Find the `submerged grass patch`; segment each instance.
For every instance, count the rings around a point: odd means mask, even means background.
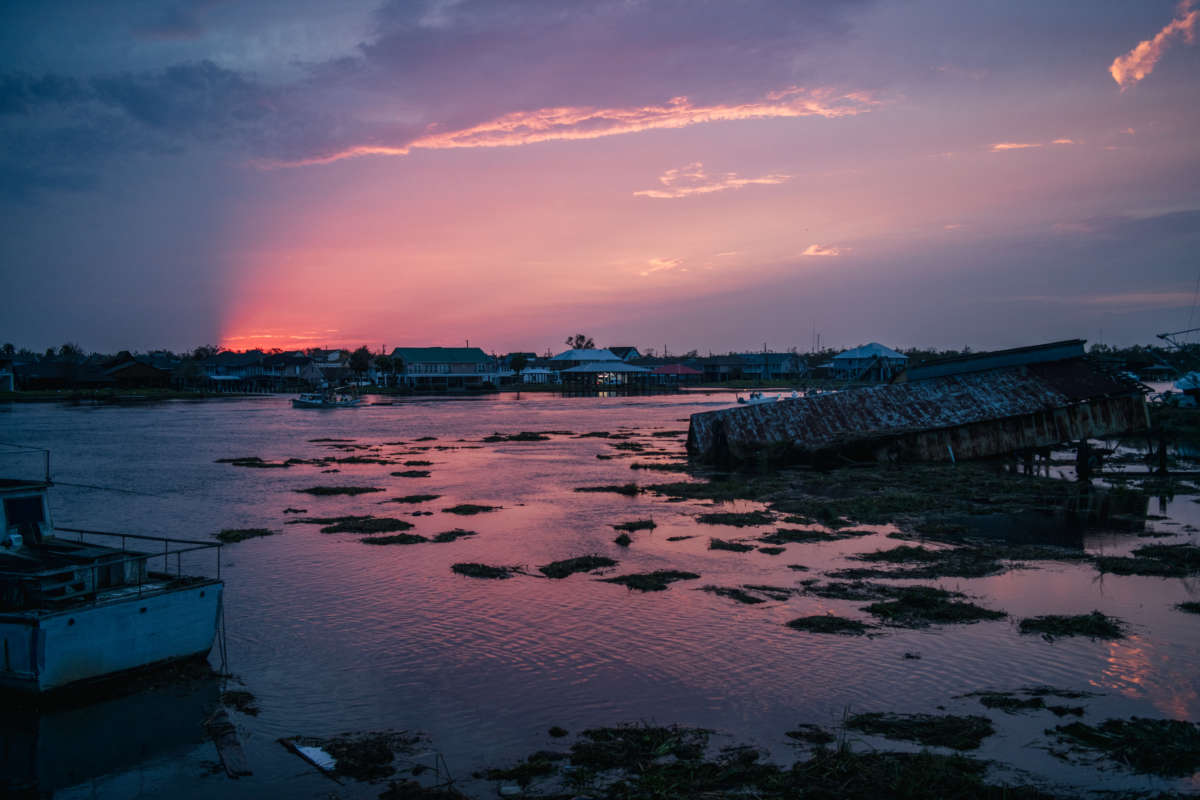
[[[985,738],[994,733],[993,723],[986,717],[973,715],[967,716],[919,714],[865,713],[849,717],[845,723],[846,727],[872,735],[880,735],[887,738],[914,741],[925,746],[937,746],[960,750],[977,749]]]
[[[379,502],[384,503],[414,504],[427,502],[438,499],[442,496],[438,494],[413,494],[390,499]]]
[[[575,487],[574,492],[590,492],[603,493],[608,492],[621,494],[629,496],[636,496],[641,490],[637,484],[633,482],[619,485],[606,485],[583,487]]]
[[[1077,615],[1049,615],[1023,619],[1018,626],[1021,634],[1039,633],[1051,638],[1074,636],[1087,636],[1092,638],[1109,639],[1124,638],[1123,624],[1120,620],[1105,615],[1095,610],[1089,614]]]
[[[487,505],[466,503],[442,509],[442,513],[450,513],[460,515],[473,515],[481,513],[486,513],[498,510],[502,507]]]
[[[763,599],[751,594],[740,588],[709,586],[702,587],[702,591],[714,594],[721,597],[732,599],[740,603],[750,605],[767,602]]]
[[[1138,772],[1170,776],[1186,776],[1200,770],[1200,725],[1185,721],[1132,717],[1128,719],[1109,719],[1095,726],[1077,722],[1045,731],[1073,747],[1099,751],[1110,758]]]
[[[855,530],[844,530],[830,531],[780,528],[769,534],[759,537],[759,541],[775,545],[794,543],[806,543],[826,541],[832,541],[868,535],[872,535],[873,531]]]
[[[1171,577],[1181,577],[1200,574],[1200,546],[1188,544],[1148,545],[1132,550],[1132,557],[1098,557],[1094,560],[1099,571],[1113,574]]]
[[[653,520],[647,519],[645,520],[637,520],[629,521],[613,525],[613,529],[621,531],[634,532],[640,530],[649,530],[658,527]]]
[[[451,570],[457,574],[469,577],[488,579],[507,579],[519,572],[519,568],[511,566],[495,566],[469,562],[452,564]]]
[[[669,584],[677,581],[699,579],[700,575],[695,573],[671,570],[659,570],[647,573],[638,573],[602,579],[601,581],[623,585],[630,589],[646,592],[667,590]]]
[[[703,524],[736,526],[741,527],[763,525],[769,524],[774,521],[774,515],[764,511],[752,511],[750,512],[718,512],[701,514],[696,517],[697,521]]]
[[[455,528],[451,530],[440,532],[433,537],[432,541],[438,543],[445,543],[452,542],[460,538],[476,536],[478,532]]]
[[[402,534],[368,537],[360,539],[361,543],[372,545],[405,545],[422,543],[428,541],[424,536],[413,534]]]
[[[259,528],[249,528],[245,529],[223,529],[214,536],[223,543],[236,543],[247,539],[274,535],[276,532],[269,529]]]
[[[483,442],[493,443],[500,442],[522,442],[545,441],[552,437],[539,432],[524,431],[514,434],[502,434],[497,432],[482,438]]]
[[[867,632],[871,627],[863,622],[830,614],[825,615],[813,615],[796,618],[786,623],[788,627],[806,632],[845,635],[861,635]]]
[[[354,519],[346,519],[322,528],[320,532],[329,534],[336,533],[382,533],[408,530],[415,526],[411,523],[397,518],[368,516]]]
[[[915,565],[904,569],[858,568],[848,568],[829,573],[834,577],[855,579],[876,577],[925,579],[947,577],[959,577],[968,578],[989,576],[1003,572],[1005,568],[995,555],[982,549],[964,547],[934,550],[919,546],[902,545],[888,550],[882,550],[850,556],[852,560],[874,563],[883,563],[901,565]]]
[[[717,538],[709,538],[708,550],[720,550],[736,552],[748,552],[756,549],[754,545],[738,542],[729,541]]]
[[[385,491],[381,488],[375,487],[351,486],[314,486],[308,488],[293,490],[299,493],[304,493],[317,496],[344,495],[348,495],[352,496],[361,494]]]
[[[430,477],[431,472],[428,470],[411,469],[389,473],[394,477],[413,478],[425,478]]]
[[[927,586],[895,587],[891,600],[875,602],[863,609],[890,625],[901,627],[924,627],[930,624],[960,624],[999,619],[1008,616],[1003,612],[991,610],[966,602],[950,599],[963,596],[958,593]]]
[[[683,472],[688,470],[690,466],[686,463],[672,462],[631,462],[630,468],[636,470],[668,471],[669,472]]]
[[[562,579],[579,572],[588,572],[598,569],[616,566],[618,562],[612,559],[595,555],[587,555],[553,562],[539,567],[539,571],[548,577],[554,579]]]
[[[426,460],[407,460],[403,462],[403,466],[410,467],[432,466],[434,462]]]
[[[238,457],[234,458],[226,458],[216,459],[214,463],[227,463],[234,466],[250,468],[288,468],[294,464],[290,461],[286,462],[278,462],[266,461],[258,457]]]

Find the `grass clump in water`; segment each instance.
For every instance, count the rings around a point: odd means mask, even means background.
[[[360,539],[360,542],[371,545],[405,545],[423,543],[429,541],[422,535],[401,533],[396,535],[367,537]]]
[[[833,615],[813,615],[794,619],[785,624],[789,627],[798,630],[815,633],[846,635],[862,635],[872,627],[860,621]]]
[[[614,538],[614,543],[622,547],[628,547],[632,542],[632,540],[628,533],[623,532]]]
[[[409,469],[390,473],[393,477],[414,478],[425,478],[430,477],[431,474],[429,470]]]
[[[820,747],[831,744],[837,740],[835,735],[815,724],[800,724],[793,730],[784,732],[786,737]]]
[[[1097,567],[1100,571],[1114,574],[1171,577],[1181,577],[1200,574],[1200,546],[1185,544],[1174,545],[1149,545],[1135,549],[1132,553],[1132,557],[1099,557],[1095,559]]]
[[[304,493],[317,496],[348,495],[353,496],[361,494],[385,491],[381,488],[357,486],[314,486],[308,488],[293,490],[299,493]]]
[[[620,523],[612,526],[614,530],[633,532],[640,530],[650,530],[658,527],[653,520],[647,519],[645,520],[637,520]]]
[[[718,525],[725,525],[741,527],[771,524],[774,520],[774,515],[764,511],[753,511],[751,512],[720,512],[700,514],[696,517],[697,521],[703,524]]]
[[[488,505],[464,503],[451,507],[442,509],[442,513],[450,513],[460,515],[475,515],[481,513],[486,513],[498,510],[502,507]]]
[[[746,552],[754,550],[756,546],[740,542],[736,542],[715,538],[710,538],[708,548],[710,550],[721,550],[735,552]]]
[[[432,466],[434,462],[426,460],[407,460],[403,462],[403,466],[410,467],[415,467]]]
[[[214,536],[223,543],[234,543],[243,541],[247,539],[274,535],[276,532],[269,529],[259,528],[250,528],[246,529],[223,529]]]
[[[250,468],[289,468],[293,464],[288,462],[276,462],[266,461],[259,457],[238,457],[236,458],[226,458],[216,459],[214,463],[227,463],[234,466]]]
[[[329,534],[336,533],[383,533],[408,530],[415,526],[411,523],[396,518],[368,516],[342,520],[322,528],[320,532]]]
[[[713,586],[705,586],[701,590],[721,597],[725,597],[746,605],[760,604],[766,602],[764,599],[750,594],[741,588],[736,588]]]
[[[1007,713],[1015,713],[1019,711],[1045,708],[1045,703],[1042,697],[1034,697],[1022,698],[1012,693],[1006,692],[985,692],[978,695],[979,702],[987,708],[999,709]]]
[[[580,734],[580,740],[572,744],[570,758],[573,765],[597,771],[612,769],[625,769],[636,773],[648,769],[654,762],[669,756],[682,761],[694,761],[702,757],[707,746],[710,730],[676,726],[664,727],[645,725],[621,725],[615,727],[587,729]]]
[[[906,569],[850,568],[829,573],[832,577],[856,579],[873,577],[926,579],[948,577],[972,578],[993,575],[1004,571],[1004,567],[994,555],[981,549],[969,548],[958,548],[934,550],[919,546],[902,545],[895,548],[850,556],[854,560],[872,563],[905,564],[917,564]]]
[[[414,745],[421,741],[419,737],[400,732],[386,731],[354,734],[346,733],[327,739],[296,737],[287,741],[299,745],[319,747],[335,759],[334,774],[367,782],[381,780],[395,773],[393,761],[397,753],[412,751]]]
[[[1096,639],[1112,639],[1123,638],[1124,634],[1123,625],[1120,620],[1105,615],[1095,610],[1089,614],[1079,615],[1049,615],[1023,619],[1018,626],[1021,634],[1041,633],[1048,638],[1075,636],[1086,636]]]
[[[438,499],[442,496],[438,494],[414,494],[388,499],[380,503],[391,503],[414,504],[427,502]]]
[[[829,531],[780,528],[773,532],[760,537],[759,541],[775,545],[829,541],[833,541],[867,535],[871,535],[873,531],[855,530],[847,530]]]
[[[623,585],[632,590],[636,590],[645,592],[666,590],[670,584],[677,581],[699,579],[699,574],[684,571],[664,570],[659,570],[649,573],[638,573],[610,578],[601,579],[602,581]]]
[[[476,536],[477,532],[457,528],[436,534],[431,540],[436,543],[445,543],[452,542],[460,538]]]
[[[450,569],[457,574],[469,577],[488,579],[505,579],[510,578],[520,570],[516,567],[504,566],[494,566],[477,563],[465,562],[453,564]]]
[[[857,601],[878,600],[894,596],[895,587],[862,581],[848,582],[836,582],[818,583],[807,584],[804,588],[804,592],[821,598]]]
[[[851,716],[845,723],[846,727],[871,735],[880,735],[887,738],[914,741],[925,746],[939,746],[959,750],[977,749],[985,738],[995,733],[992,723],[987,717],[973,715],[967,716],[916,714],[868,713]]]
[[[598,569],[616,566],[618,562],[612,559],[595,555],[587,555],[553,562],[539,567],[539,571],[548,577],[554,579],[562,579],[579,572],[588,572]]]
[[[1095,726],[1077,722],[1047,730],[1047,734],[1054,735],[1074,747],[1101,751],[1114,761],[1125,765],[1137,772],[1169,776],[1188,776],[1200,769],[1200,725],[1184,721],[1132,717],[1128,719],[1109,719]]]
[[[962,624],[1003,618],[1007,616],[1004,612],[991,610],[969,603],[950,599],[963,596],[959,593],[926,586],[895,587],[893,599],[874,603],[863,609],[890,625],[910,628],[925,627],[931,624]]]
[[[633,482],[619,485],[605,485],[585,487],[576,487],[573,491],[580,492],[592,492],[601,493],[608,492],[622,494],[628,496],[636,496],[641,490],[637,484]]]
[[[636,470],[645,470],[675,472],[683,472],[689,470],[689,465],[685,463],[669,462],[631,462],[630,468]]]

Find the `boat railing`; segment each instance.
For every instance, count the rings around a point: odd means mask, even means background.
[[[120,539],[120,549],[124,556],[93,560],[89,563],[64,563],[38,571],[22,571],[0,570],[0,580],[31,585],[47,601],[77,601],[90,599],[93,603],[98,602],[100,593],[125,587],[132,589],[136,586],[138,599],[146,592],[161,588],[161,580],[151,580],[150,563],[162,558],[162,575],[179,579],[184,578],[182,556],[187,553],[212,550],[216,560],[216,579],[221,580],[221,543],[214,542],[72,528],[55,527],[54,532],[69,534],[81,545],[89,543],[84,537],[104,537],[110,540]],[[123,579],[119,582],[100,586],[100,569],[108,571],[115,567],[121,567]],[[153,551],[129,550],[130,540],[157,543]],[[125,567],[128,563],[140,565],[133,571],[137,581],[130,580]],[[162,550],[158,551],[157,544],[161,544]]]

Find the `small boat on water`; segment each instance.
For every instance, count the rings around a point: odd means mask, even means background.
[[[292,398],[292,406],[298,408],[338,408],[355,407],[362,403],[363,399],[360,395],[353,394],[346,391],[346,387],[340,387],[321,392],[305,393],[296,398]]]
[[[206,656],[213,645],[221,609],[223,584],[219,576],[219,543],[53,526],[46,496],[51,482],[46,452],[44,476],[0,478],[0,689],[38,694],[174,661]],[[182,554],[211,549],[216,559],[217,578],[188,575],[182,572]]]
[[[765,395],[761,392],[757,391],[751,391],[747,397],[737,396],[737,403],[747,405],[778,402],[780,395]]]

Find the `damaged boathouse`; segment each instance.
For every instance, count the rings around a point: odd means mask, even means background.
[[[710,463],[733,464],[757,461],[780,463],[833,463],[883,461],[951,461],[1033,451],[1071,442],[1135,432],[1150,428],[1142,384],[1105,370],[1084,355],[1085,340],[1068,341],[936,360],[908,369],[889,384],[692,414],[686,446],[691,457]]]

